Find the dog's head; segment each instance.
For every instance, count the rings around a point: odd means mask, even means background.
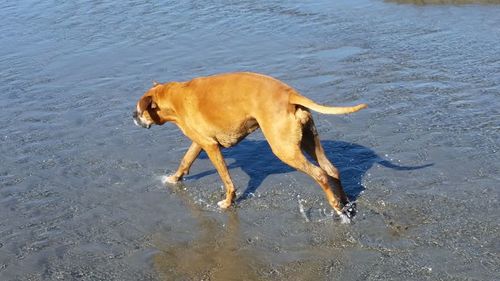
[[[160,104],[157,100],[163,90],[164,85],[154,82],[154,86],[150,89],[141,97],[137,103],[136,109],[133,113],[133,117],[134,123],[138,126],[149,129],[153,124],[161,125],[167,122],[162,117],[162,109]]]

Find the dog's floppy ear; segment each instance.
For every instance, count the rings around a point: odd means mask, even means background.
[[[157,107],[157,104],[153,101],[152,96],[143,96],[139,102],[138,107],[138,113],[142,115],[143,112],[149,108],[154,109],[158,108]]]
[[[145,96],[141,98],[138,104],[138,113],[141,115],[144,111],[148,109],[152,103],[152,96]]]
[[[157,105],[153,100],[150,104],[150,108],[152,109],[156,109],[157,107]]]

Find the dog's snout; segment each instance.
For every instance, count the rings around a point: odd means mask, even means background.
[[[144,123],[139,116],[139,113],[136,111],[134,111],[133,114],[133,120],[136,125],[141,127],[149,129],[151,126],[151,124]]]

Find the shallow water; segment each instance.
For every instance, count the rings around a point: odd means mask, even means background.
[[[0,2],[0,280],[498,280],[500,274],[499,205],[500,7],[495,5],[437,6],[416,6],[377,1],[316,1],[307,4],[302,1],[198,1],[119,3],[115,1],[22,1]],[[348,196],[357,200],[359,212],[353,224],[343,225],[331,212],[320,189],[308,177],[287,167],[274,157],[259,131],[224,154],[240,196],[236,207],[224,213],[215,208],[223,193],[219,178],[205,155],[200,156],[184,184],[164,187],[160,177],[175,170],[189,143],[173,124],[146,130],[135,127],[130,116],[136,101],[154,80],[168,81],[236,70],[257,71],[277,77],[316,101],[326,104],[349,105],[365,101],[371,108],[348,116],[314,115],[327,155],[339,167]]]

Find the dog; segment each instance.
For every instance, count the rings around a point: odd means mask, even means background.
[[[236,72],[197,78],[184,82],[155,83],[139,100],[133,113],[133,119],[136,125],[148,129],[153,125],[161,125],[167,122],[173,122],[192,142],[175,173],[164,180],[170,183],[176,183],[189,173],[189,168],[203,149],[215,167],[225,186],[225,199],[217,203],[221,209],[226,209],[234,203],[236,190],[220,150],[221,146],[227,148],[235,145],[256,129],[261,129],[273,152],[279,159],[290,166],[311,176],[322,188],[331,207],[343,218],[352,218],[356,211],[355,204],[349,201],[342,187],[338,170],[326,157],[311,115],[310,110],[325,114],[345,114],[355,112],[367,107],[366,103],[350,107],[333,107],[320,105],[301,95],[291,87],[276,79],[262,74],[247,72]],[[312,163],[304,156],[303,151],[316,160],[319,166]]]

